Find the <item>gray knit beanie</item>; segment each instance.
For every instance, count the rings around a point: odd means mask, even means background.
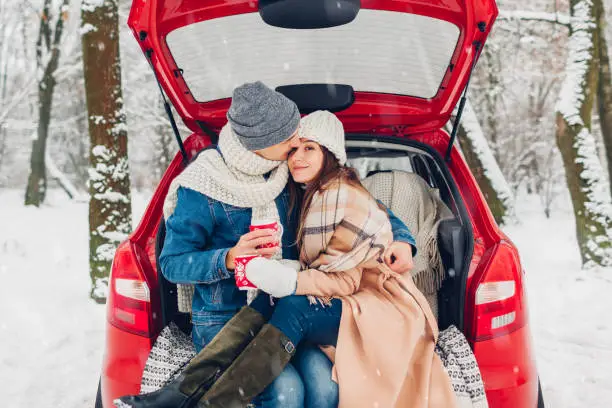
[[[227,118],[234,133],[245,148],[251,151],[263,149],[280,143],[288,139],[298,128],[300,117],[299,111],[295,103],[283,95],[269,88],[261,82],[257,81],[253,83],[246,83],[234,89],[231,105],[227,113]]]

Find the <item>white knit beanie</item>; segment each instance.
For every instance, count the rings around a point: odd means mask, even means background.
[[[347,160],[345,145],[345,135],[343,126],[340,120],[332,112],[319,110],[311,113],[305,116],[301,119],[298,134],[300,138],[304,138],[315,142],[327,148],[338,160],[341,165],[345,164]]]

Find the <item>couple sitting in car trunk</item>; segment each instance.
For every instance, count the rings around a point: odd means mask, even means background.
[[[317,111],[301,118],[296,104],[257,81],[235,88],[227,124],[221,131],[217,148],[203,151],[171,184],[164,207],[167,232],[160,260],[163,275],[172,283],[196,285],[192,308],[193,338],[198,354],[177,378],[158,391],[145,395],[122,397],[122,401],[135,407],[237,407],[252,404],[259,407],[452,407],[458,405],[448,376],[434,349],[439,329],[429,305],[410,277],[415,242],[407,227],[368,193],[352,168],[347,167],[343,126],[336,116],[326,111]],[[253,254],[260,255],[246,263],[246,277],[258,288],[247,291],[238,289],[233,273],[236,258]],[[272,229],[248,229],[264,218],[281,225],[281,237]]]

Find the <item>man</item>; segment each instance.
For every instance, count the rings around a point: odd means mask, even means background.
[[[237,256],[255,253],[267,257],[297,260],[298,253],[295,243],[298,218],[297,209],[288,214],[289,193],[285,187],[289,176],[286,162],[289,152],[301,144],[297,135],[300,115],[295,103],[259,82],[243,84],[234,90],[231,106],[227,114],[228,124],[221,130],[217,149],[204,150],[171,185],[164,206],[166,236],[160,262],[163,274],[170,282],[196,285],[192,306],[193,340],[199,353],[179,377],[161,390],[150,394],[121,399],[135,407],[195,406],[200,398],[236,357],[265,323],[264,317],[246,305],[246,294],[236,288],[233,273],[233,262]],[[303,407],[306,399],[309,406],[323,407],[337,399],[337,386],[331,381],[331,364],[316,347],[304,347],[279,376],[254,402],[256,406],[292,408]],[[411,268],[413,239],[405,225],[390,213],[395,241],[385,253],[385,260],[394,271],[404,272]],[[252,220],[271,219],[283,224],[282,249],[260,247],[276,241],[277,237],[269,230],[248,231]]]

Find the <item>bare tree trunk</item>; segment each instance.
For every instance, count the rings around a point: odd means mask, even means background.
[[[8,152],[6,140],[7,142],[7,128],[5,127],[0,123],[0,173],[2,170],[2,166],[6,158],[7,152],[7,150]]]
[[[25,198],[25,205],[31,205],[38,206],[44,201],[46,192],[47,184],[45,159],[46,145],[48,134],[49,123],[50,124],[53,95],[55,84],[55,80],[52,73],[46,70],[44,76],[38,87],[38,125],[37,136],[33,141],[30,162],[30,171]]]
[[[54,75],[59,63],[60,51],[59,46],[62,36],[65,17],[65,10],[68,6],[69,0],[64,0],[57,11],[57,18],[54,33],[51,29],[51,17],[50,12],[51,0],[45,0],[41,16],[39,34],[37,45],[37,63],[38,71],[43,71],[38,84],[38,124],[37,137],[33,141],[30,162],[30,172],[25,197],[25,205],[31,205],[38,206],[44,201],[47,184],[45,168],[45,156],[53,99],[53,94],[56,83]]]
[[[602,0],[594,0],[594,6],[596,9],[596,21],[598,34],[599,54],[599,73],[597,95],[599,117],[601,130],[604,143],[608,169],[610,187],[612,192],[612,77],[610,69],[610,62],[608,48],[605,33],[606,24],[604,6]]]
[[[502,225],[506,222],[508,217],[513,213],[513,205],[514,199],[513,194],[505,180],[502,173],[484,136],[476,115],[468,101],[465,106],[457,137],[459,141],[461,149],[472,172],[486,200],[497,223]]]
[[[108,278],[115,250],[118,244],[126,239],[131,229],[131,203],[127,143],[127,132],[122,100],[117,0],[105,0],[101,2],[94,0],[84,0],[82,7],[82,23],[84,32],[82,39],[84,71],[90,140],[90,203],[89,212],[90,234],[90,274],[92,286],[90,295],[97,303],[104,303],[107,297],[108,285]]]
[[[612,244],[609,231],[611,226],[612,206],[608,183],[601,177],[603,170],[597,153],[595,140],[591,132],[592,110],[597,89],[598,77],[597,59],[598,55],[597,36],[594,11],[592,0],[571,0],[572,22],[570,26],[569,51],[565,80],[562,87],[557,107],[557,124],[556,135],[557,143],[563,159],[567,182],[572,200],[576,222],[576,232],[583,265],[612,265]]]
[[[0,112],[6,98],[7,90],[8,69],[9,65],[8,62],[8,58],[1,59],[5,56],[0,52],[0,76],[1,74],[0,83]],[[7,148],[7,128],[4,123],[0,117],[0,172],[2,169],[2,163],[6,160]],[[0,47],[3,45],[3,41],[0,41]],[[1,7],[0,12],[4,11]],[[0,40],[4,40],[5,39],[0,37]],[[0,3],[0,7],[4,4]]]
[[[153,163],[155,170],[157,181],[161,180],[164,173],[172,161],[174,151],[170,149],[174,142],[172,133],[168,132],[169,126],[160,125],[156,127],[156,138],[155,142],[156,152],[156,162]]]

